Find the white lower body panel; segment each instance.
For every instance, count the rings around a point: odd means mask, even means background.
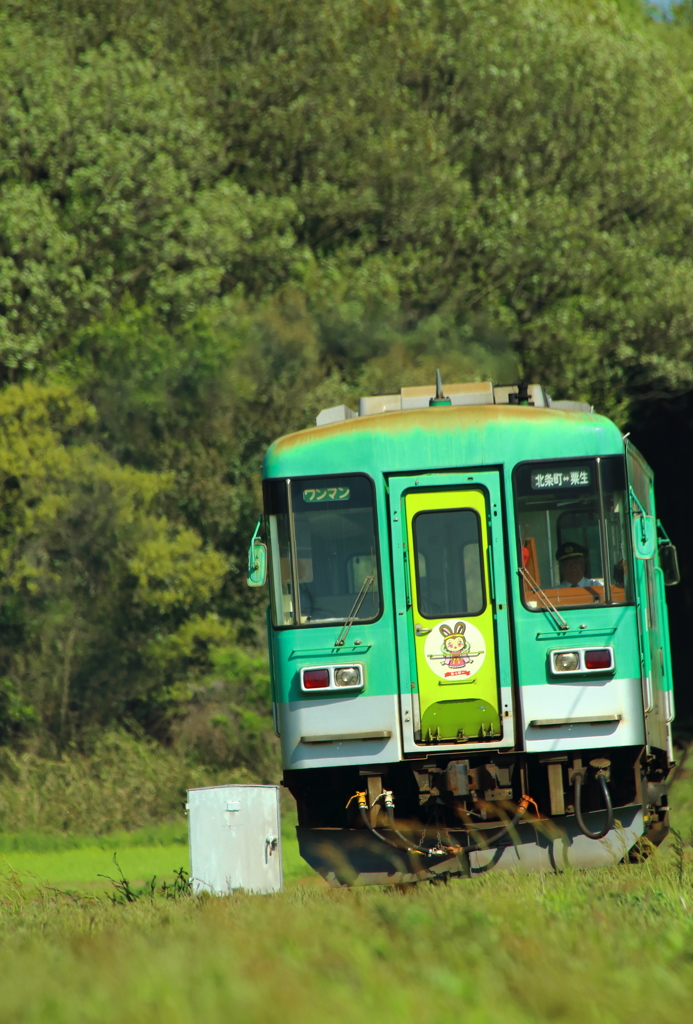
[[[358,694],[353,696],[323,697],[278,704],[280,725],[283,769],[296,769],[328,767],[335,764],[348,765],[375,764],[397,762],[402,756],[399,723],[399,697],[395,695],[372,696]]]
[[[527,752],[550,753],[578,748],[589,749],[610,746],[631,746],[644,744],[645,740],[641,679],[622,678],[606,680],[564,680],[543,684],[521,687],[524,724],[525,746]]]

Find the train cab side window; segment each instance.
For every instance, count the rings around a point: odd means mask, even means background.
[[[265,482],[265,508],[270,526],[270,553],[272,569],[271,602],[274,626],[295,625],[314,625],[344,622],[352,614],[356,621],[371,621],[379,616],[381,608],[373,484],[368,478],[359,474],[339,477],[306,478]]]
[[[632,577],[624,460],[616,456],[603,458],[526,463],[516,467],[514,474],[520,552],[523,570],[523,595],[525,603],[531,609],[540,608],[537,587],[557,606],[582,606],[629,603],[632,599]]]
[[[270,580],[270,598],[273,622],[275,626],[288,625],[294,623],[294,583],[291,565],[291,548],[289,522],[287,483],[283,481],[264,481],[264,504],[269,528]]]

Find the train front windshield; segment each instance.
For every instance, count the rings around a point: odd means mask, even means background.
[[[274,625],[278,626],[315,625],[343,622],[351,616],[356,621],[370,621],[378,617],[381,609],[373,486],[369,478],[359,475],[265,481],[265,510],[268,516],[272,572],[271,599]]]
[[[558,460],[520,464],[514,473],[517,518],[524,585],[523,594],[526,606],[533,609],[542,607],[538,588],[556,605],[583,606],[594,604],[622,604],[632,601],[632,577],[629,539],[627,493],[624,462],[619,456],[600,459]]]

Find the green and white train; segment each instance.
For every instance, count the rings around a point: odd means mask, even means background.
[[[667,830],[667,778],[672,764],[671,723],[674,712],[665,586],[678,581],[676,551],[656,517],[652,471],[615,425],[584,404],[552,401],[540,385],[441,384],[402,389],[400,394],[361,398],[358,413],[343,406],[321,412],[316,426],[279,439],[268,449],[264,465],[264,513],[249,552],[249,583],[269,586],[268,628],[275,724],[281,740],[284,782],[297,801],[301,855],[332,884],[406,883],[444,875],[472,875],[492,869],[553,870],[611,864],[660,842]]]

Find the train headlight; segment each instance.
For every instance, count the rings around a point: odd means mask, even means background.
[[[361,676],[360,669],[354,665],[349,667],[335,669],[334,678],[335,685],[339,687],[355,687],[361,685]]]
[[[555,652],[553,656],[554,668],[554,672],[571,672],[579,670],[579,653],[572,651],[566,651],[564,652]]]

